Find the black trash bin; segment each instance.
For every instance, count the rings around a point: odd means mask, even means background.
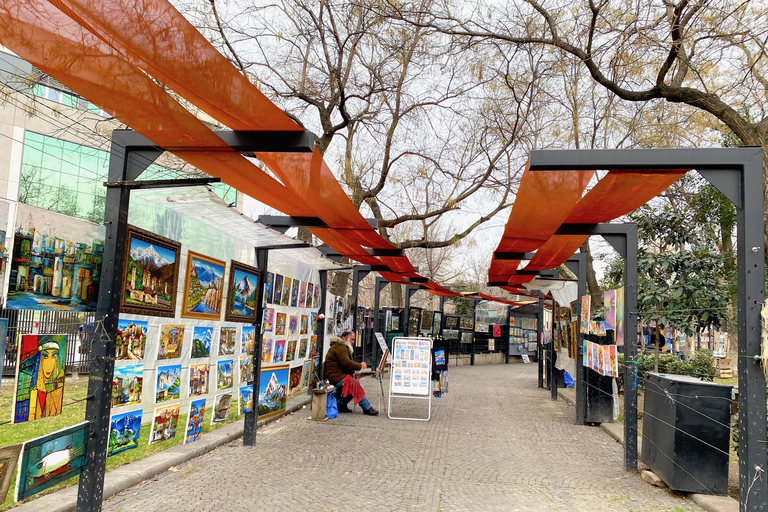
[[[671,489],[687,492],[723,495],[727,494],[732,386],[703,381],[693,377],[652,373],[646,376],[644,413],[643,420],[642,459]]]

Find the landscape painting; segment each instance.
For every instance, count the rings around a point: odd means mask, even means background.
[[[168,317],[175,317],[175,304],[179,271],[180,243],[131,226],[128,227],[123,282],[124,291],[121,295],[121,312]]]
[[[257,304],[257,295],[261,273],[258,269],[241,263],[236,261],[231,261],[229,283],[227,297],[227,304],[225,312],[225,320],[230,321],[248,322],[251,323],[256,320]]]
[[[117,453],[130,449],[137,448],[140,435],[140,431],[142,418],[142,409],[112,415],[110,422],[110,433],[107,456],[111,456]]]
[[[285,366],[266,369],[261,372],[260,381],[258,403],[258,417],[262,419],[268,417],[278,414],[286,409],[286,404],[288,384],[288,376],[289,370],[287,365]]]
[[[300,365],[295,367],[290,368],[289,373],[289,380],[288,395],[292,396],[299,392],[301,388],[301,382],[303,365]]]
[[[262,342],[262,348],[261,363],[271,363],[273,348],[273,340],[271,339],[264,338]]]
[[[247,413],[253,412],[253,386],[243,386],[239,388],[238,399],[238,406],[240,415]]]
[[[249,355],[250,356],[240,356],[240,384],[246,384],[252,382],[254,378],[254,372],[253,357]]]
[[[275,274],[273,286],[273,299],[271,303],[278,305],[280,305],[282,301],[281,300],[282,296],[283,284],[283,276],[279,274]]]
[[[157,359],[159,360],[180,358],[183,344],[184,332],[184,325],[161,325],[160,340],[158,346],[158,355]]]
[[[295,355],[297,344],[297,338],[293,338],[288,340],[286,351],[286,356],[285,361],[292,361],[295,359]]]
[[[233,383],[232,367],[234,361],[230,360],[217,361],[217,390],[220,390],[232,387]]]
[[[224,421],[228,419],[231,405],[232,396],[232,392],[226,392],[215,396],[214,401],[211,418],[211,423],[212,425],[218,422]]]
[[[213,337],[213,327],[205,327],[195,326],[193,329],[193,341],[191,354],[191,358],[208,358],[210,354]]]
[[[273,292],[274,278],[274,274],[268,271],[264,283],[264,294],[263,301],[264,305],[272,303]]]
[[[286,339],[275,339],[274,342],[274,348],[272,360],[273,363],[279,363],[285,361],[286,349]]]
[[[304,361],[303,365],[301,381],[301,389],[302,391],[307,389],[309,385],[309,381],[311,370],[311,365],[312,363],[310,359]]]
[[[177,428],[180,409],[180,404],[175,404],[156,408],[153,415],[153,420],[149,440],[149,445],[151,445],[171,439],[175,437]]]
[[[159,366],[156,368],[157,373],[155,395],[156,399],[156,403],[160,403],[169,400],[179,399],[180,395],[181,375],[181,364],[177,365]]]
[[[276,335],[285,335],[286,327],[286,313],[277,313],[276,316],[275,330],[274,333]]]
[[[206,363],[202,363],[200,364],[190,364],[189,369],[189,374],[188,393],[190,397],[195,396],[206,395],[209,391],[210,364]]]
[[[181,316],[187,318],[219,320],[221,311],[225,262],[211,258],[207,256],[189,251],[187,259],[187,266]]]
[[[284,306],[290,306],[291,295],[291,291],[292,279],[286,276],[285,276],[283,280],[283,286],[281,304]]]
[[[141,402],[143,385],[143,364],[138,365],[116,366],[114,368],[112,390],[112,407],[118,407],[137,404]]]
[[[116,344],[116,360],[142,360],[144,356],[144,352],[146,344],[148,325],[148,321],[120,319],[118,321]]]
[[[221,356],[234,354],[236,341],[237,328],[223,327],[220,330],[220,334],[218,355]]]
[[[184,441],[184,444],[190,443],[200,439],[202,432],[202,428],[205,410],[205,406],[206,400],[203,398],[198,400],[190,401],[188,414],[187,417],[187,423]]]
[[[241,354],[252,354],[255,348],[256,332],[256,328],[253,326],[242,326],[241,343]]]
[[[17,370],[15,399],[13,413],[13,423],[17,423],[59,415],[62,411],[65,379],[65,365],[67,350],[68,336],[63,334],[23,334],[17,348]]]

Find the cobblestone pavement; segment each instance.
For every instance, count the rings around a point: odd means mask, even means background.
[[[240,441],[226,445],[113,497],[104,503],[104,510],[118,512],[141,511],[330,511],[334,510],[399,511],[701,511],[691,500],[643,483],[638,474],[623,471],[622,447],[599,428],[574,425],[574,409],[562,401],[551,402],[548,391],[536,389],[536,365],[513,364],[450,367],[450,392],[434,400],[430,422],[391,420],[383,412],[379,417],[364,416],[360,409],[325,423],[308,421],[309,407],[260,429],[255,447],[244,448]],[[427,401],[401,400],[392,407],[397,415],[426,415]],[[364,387],[375,407],[375,379],[363,379]]]

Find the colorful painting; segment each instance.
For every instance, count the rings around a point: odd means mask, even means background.
[[[309,329],[309,319],[308,315],[301,315],[300,318],[300,334],[307,334]]]
[[[254,372],[253,357],[249,355],[250,356],[241,356],[239,362],[240,360],[240,383],[243,384],[251,383],[254,378]]]
[[[187,418],[187,422],[184,441],[184,444],[190,443],[199,440],[202,434],[202,428],[204,417],[206,400],[204,398],[193,401],[190,401]]]
[[[235,350],[237,335],[237,328],[231,327],[222,327],[220,330],[220,334],[218,355],[221,356],[234,354]]]
[[[23,334],[17,348],[17,371],[13,423],[54,416],[61,414],[65,379],[65,366],[68,336],[63,334],[51,334],[45,335]]]
[[[301,381],[301,390],[305,390],[308,389],[311,370],[312,360],[308,359],[304,361],[303,365]]]
[[[272,356],[273,350],[273,339],[264,338],[262,341],[262,348],[261,363],[271,363]]]
[[[591,295],[586,295],[581,297],[581,319],[580,332],[583,334],[589,334],[589,324],[591,316]]]
[[[310,333],[315,334],[317,330],[317,313],[315,312],[311,312],[309,316],[310,320]]]
[[[140,431],[142,419],[142,408],[136,410],[112,415],[110,421],[110,433],[107,456],[111,456],[117,453],[130,449],[137,448],[140,435]]]
[[[615,329],[616,309],[616,291],[614,290],[604,291],[604,305],[606,309],[605,316],[606,329]]]
[[[12,309],[95,311],[98,296],[104,247],[105,230],[103,226],[23,204],[17,203],[17,223],[13,243],[13,252],[10,258],[10,279],[6,307]]]
[[[320,304],[319,300],[320,292],[320,286],[316,285],[314,289],[313,302],[313,307],[318,308]]]
[[[256,319],[257,309],[257,295],[261,273],[258,269],[241,263],[236,261],[231,261],[229,284],[227,295],[227,306],[225,312],[225,320],[230,321],[236,321],[253,323]]]
[[[433,314],[432,330],[432,334],[436,336],[440,333],[442,318],[442,313],[436,310]]]
[[[314,283],[307,283],[306,300],[306,306],[307,308],[311,308],[315,307],[313,300],[314,287]]]
[[[625,307],[624,302],[624,286],[616,290],[615,332],[615,344],[619,346],[624,346],[624,311]]]
[[[293,315],[292,314],[289,318],[288,329],[288,334],[290,335],[294,335],[298,333],[298,317]]]
[[[274,273],[268,271],[266,277],[264,284],[264,294],[263,301],[264,305],[273,303],[273,291],[274,277]]]
[[[124,290],[121,296],[121,312],[166,317],[175,317],[175,308],[181,244],[172,240],[129,226],[128,228],[123,281]]]
[[[284,306],[290,306],[291,298],[291,291],[292,279],[286,276],[285,275],[283,282],[283,287],[281,304]]]
[[[206,363],[199,364],[190,364],[189,371],[188,394],[190,397],[204,395],[208,394],[209,390],[210,364]]]
[[[0,318],[0,358],[4,357],[5,351],[6,343],[8,327],[8,318]],[[2,383],[2,371],[0,371],[0,386]],[[1,489],[2,481],[2,477],[0,475],[0,491]],[[0,492],[0,497],[2,497],[1,494]]]
[[[311,361],[312,363],[311,371],[310,386],[314,386],[320,379],[320,356],[313,356]]]
[[[275,339],[274,342],[274,348],[272,360],[273,363],[279,363],[285,361],[286,349],[286,339]]]
[[[306,298],[307,286],[307,282],[301,281],[301,282],[298,294],[298,308],[302,308],[306,307]]]
[[[277,305],[281,305],[282,301],[283,281],[283,276],[279,274],[275,274],[273,288],[273,298],[272,303]]]
[[[217,361],[217,390],[220,390],[232,387],[233,383],[233,362],[234,361],[230,360]]]
[[[275,310],[272,308],[265,308],[263,314],[263,326],[265,333],[273,330],[274,321],[275,317]]]
[[[276,316],[275,330],[274,333],[276,335],[285,335],[286,327],[286,313],[277,313]]]
[[[309,342],[309,338],[305,337],[301,338],[300,337],[297,359],[301,359],[306,358]]]
[[[298,305],[299,291],[301,283],[298,279],[293,279],[292,283],[290,303],[290,307],[299,307]]]
[[[193,341],[191,354],[191,358],[206,358],[210,357],[212,342],[214,334],[214,327],[205,327],[195,326],[193,329]]]
[[[256,339],[256,328],[253,326],[243,326],[241,336],[241,354],[252,354],[255,349]]]
[[[232,392],[227,392],[215,396],[212,410],[211,421],[211,425],[228,419],[231,405],[232,396]]]
[[[302,370],[304,366],[300,365],[290,368],[289,373],[289,378],[288,395],[292,396],[299,392],[301,388]]]
[[[269,417],[280,413],[285,410],[286,406],[288,383],[288,376],[289,370],[287,365],[285,366],[262,370],[260,377],[260,381],[258,403],[258,418],[264,418]]]
[[[166,441],[175,437],[178,423],[178,419],[180,411],[180,404],[176,404],[167,406],[157,407],[154,412],[149,441],[150,445]]]
[[[22,444],[18,444],[0,448],[0,500],[6,501],[5,500],[11,484],[22,447]]]
[[[253,385],[249,386],[243,386],[239,388],[238,393],[238,409],[240,415],[247,413],[253,412]]]
[[[118,407],[137,404],[141,402],[143,385],[143,365],[114,366],[112,389],[112,407]]]
[[[45,435],[24,443],[19,461],[14,500],[18,501],[26,499],[37,493],[56,485],[80,474],[86,463],[86,449],[90,431],[88,422],[84,422],[77,425],[65,428],[50,434]]]
[[[181,365],[157,366],[156,390],[155,388],[156,403],[160,403],[164,401],[179,399],[180,395],[181,377]]]
[[[318,338],[317,335],[314,335],[310,336],[310,342],[308,355],[310,356],[313,355],[317,355],[319,352]]]
[[[184,332],[184,325],[162,325],[161,327],[160,340],[158,346],[158,354],[157,359],[159,360],[180,358],[183,344]]]
[[[204,255],[189,251],[187,258],[187,266],[183,296],[183,302],[181,316],[187,318],[219,320],[221,311],[223,294],[223,285],[225,265],[224,261],[217,260]]]
[[[296,355],[297,339],[293,338],[288,340],[287,344],[285,361],[293,361]]]
[[[116,343],[116,360],[142,360],[144,356],[144,352],[146,344],[148,325],[147,321],[120,319],[118,321]]]

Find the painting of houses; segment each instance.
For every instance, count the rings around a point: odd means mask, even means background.
[[[238,406],[240,415],[254,411],[253,410],[253,386],[243,386],[239,388],[238,399]]]
[[[256,332],[256,328],[253,326],[242,326],[241,343],[241,354],[252,354],[255,348]]]
[[[118,407],[137,404],[141,402],[143,385],[143,365],[114,366],[114,371],[112,389],[112,407]]]
[[[192,345],[191,358],[208,358],[210,355],[213,336],[213,327],[205,327],[195,326],[193,329],[193,340]]]
[[[212,411],[211,420],[211,424],[224,421],[228,419],[231,406],[232,394],[231,392],[226,392],[215,396]]]
[[[157,374],[156,381],[155,398],[157,403],[169,400],[179,399],[180,395],[181,375],[181,365],[170,365],[166,366],[158,366],[156,370]]]
[[[180,409],[180,404],[175,404],[156,408],[153,415],[153,419],[149,441],[149,445],[155,444],[161,442],[166,441],[175,437],[177,428]]]
[[[220,330],[220,334],[218,356],[227,355],[232,355],[235,351],[235,345],[237,337],[237,328],[231,327],[222,327]]]
[[[124,289],[121,298],[121,311],[134,314],[173,317],[175,312],[176,291],[179,273],[179,260],[181,244],[177,242],[134,227],[129,225],[127,237],[123,282]]]
[[[187,267],[181,316],[187,318],[219,320],[222,306],[225,262],[189,251],[187,259]]]
[[[233,379],[232,368],[233,360],[225,360],[223,361],[217,361],[217,390],[220,390],[232,387],[233,383]]]
[[[189,395],[190,397],[194,396],[205,395],[209,392],[209,381],[210,367],[208,363],[203,363],[201,364],[190,364],[189,371]]]
[[[198,400],[190,401],[185,435],[184,444],[190,443],[200,439],[202,432],[202,428],[205,410],[205,405],[206,401],[204,398]]]
[[[158,355],[157,359],[159,360],[180,358],[183,344],[184,334],[184,325],[162,325],[161,328],[160,340],[158,346]]]
[[[254,372],[253,357],[249,355],[250,356],[240,356],[240,384],[246,384],[252,382],[254,378]]]
[[[120,318],[118,322],[116,344],[116,360],[143,360],[148,327],[148,321],[130,320]]]

